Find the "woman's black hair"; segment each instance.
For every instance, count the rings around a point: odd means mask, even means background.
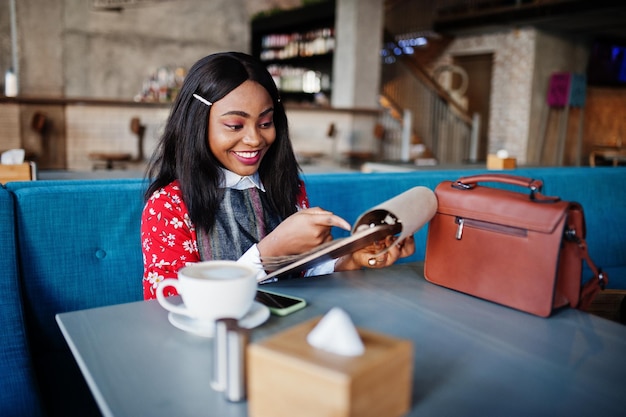
[[[208,123],[211,107],[194,98],[194,93],[213,103],[221,99],[247,80],[255,81],[266,89],[273,101],[276,138],[266,153],[258,170],[260,177],[273,208],[283,219],[296,211],[297,198],[300,188],[299,169],[289,137],[287,118],[276,85],[266,68],[252,56],[237,52],[226,52],[209,55],[199,60],[191,67],[173,104],[164,131],[154,155],[147,168],[145,176],[152,181],[145,194],[146,201],[155,192],[175,180],[179,180],[183,199],[188,209],[191,221],[197,227],[208,231],[212,228],[222,195],[219,187],[222,179],[221,164],[211,152],[208,142]]]

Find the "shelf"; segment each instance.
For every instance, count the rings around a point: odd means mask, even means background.
[[[327,62],[328,58],[332,59],[334,55],[334,51],[332,51],[322,54],[317,54],[306,56],[299,56],[301,55],[285,58],[261,59],[261,61],[267,65],[272,64],[302,64],[320,62]]]
[[[326,23],[330,22],[330,27],[334,27],[335,7],[335,0],[329,0],[316,3],[297,8],[277,12],[270,15],[256,18],[252,20],[252,33],[263,33],[280,32],[284,33],[301,32],[314,28],[320,28]]]
[[[277,12],[271,15],[257,18],[252,21],[252,53],[267,66],[284,98],[305,103],[315,102],[316,94],[324,93],[328,102],[332,93],[332,76],[335,42],[334,34],[335,18],[335,0],[311,4],[300,8]]]
[[[94,106],[147,107],[152,108],[156,107],[161,108],[169,108],[172,103],[154,102],[139,102],[131,100],[115,99],[105,99],[78,97],[64,97],[60,96],[54,97],[39,96],[19,95],[15,97],[0,96],[0,103],[11,103],[23,105],[81,105]]]

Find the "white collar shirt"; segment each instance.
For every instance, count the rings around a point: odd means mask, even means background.
[[[221,169],[224,175],[224,180],[222,184],[222,188],[230,188],[238,190],[243,190],[255,187],[264,192],[266,191],[260,179],[258,172],[256,172],[250,176],[241,176],[231,171],[225,169]]]

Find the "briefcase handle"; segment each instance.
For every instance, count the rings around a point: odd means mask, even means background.
[[[524,187],[530,189],[530,195],[529,197],[531,201],[552,203],[560,201],[559,197],[544,196],[540,192],[543,186],[543,182],[538,179],[534,179],[526,177],[507,174],[478,174],[476,175],[461,177],[452,183],[452,187],[459,189],[468,190],[472,189],[477,186],[479,182],[494,182],[507,184]]]

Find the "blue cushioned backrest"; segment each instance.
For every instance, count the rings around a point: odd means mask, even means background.
[[[98,416],[99,412],[54,319],[57,313],[142,300],[142,276],[143,270],[140,235],[140,223],[145,186],[142,180],[108,181],[62,181],[52,184],[17,186],[12,187],[16,202],[18,237],[23,284],[27,331],[36,372],[47,411],[52,415],[75,416]]]
[[[0,258],[0,268],[2,275],[0,282],[0,328],[2,332],[0,339],[0,416],[36,416],[41,415],[40,403],[37,393],[26,337],[22,307],[20,297],[15,235],[13,199],[6,189],[0,187],[0,244],[2,251]]]
[[[59,334],[54,317],[56,313],[139,300],[142,300],[141,281],[143,267],[140,242],[140,219],[143,206],[144,183],[134,179],[108,182],[90,181],[70,181],[65,184],[48,185],[40,187],[30,185],[12,190],[17,201],[18,237],[21,254],[26,299],[32,316],[36,337],[42,338],[45,344],[52,342],[57,347],[66,345]]]
[[[140,179],[117,178],[109,179],[99,179],[95,178],[93,179],[69,179],[47,180],[23,181],[9,182],[5,184],[6,189],[12,192],[18,189],[31,188],[44,188],[63,185],[101,185],[108,184],[108,185],[133,183],[143,181]]]

